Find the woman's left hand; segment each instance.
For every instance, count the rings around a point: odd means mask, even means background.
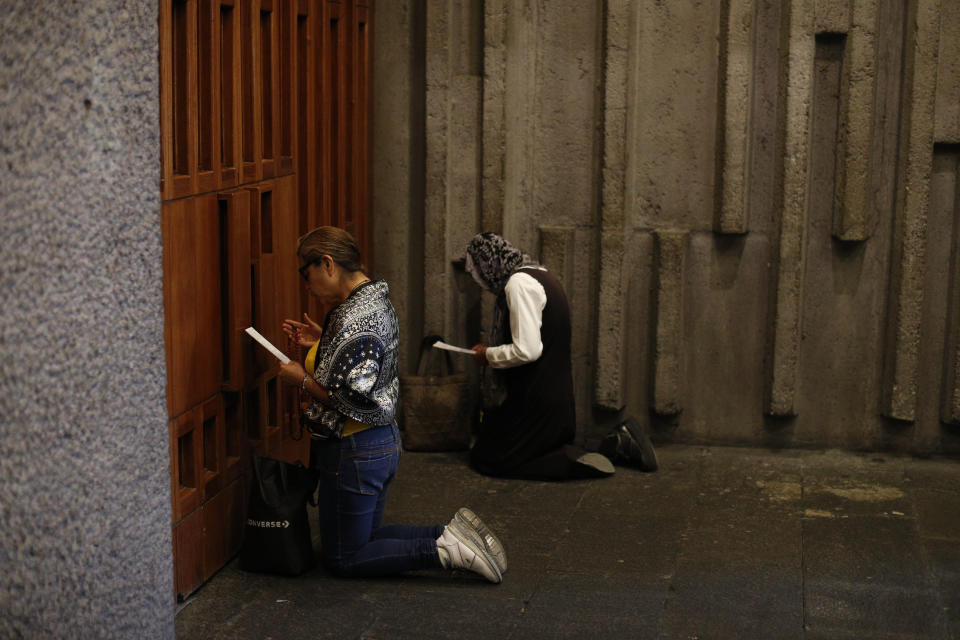
[[[487,364],[486,352],[489,346],[485,343],[480,343],[473,346],[472,349],[474,352],[474,357],[475,361],[479,364]]]
[[[304,376],[308,375],[302,365],[295,361],[291,360],[289,363],[280,365],[279,376],[282,381],[292,384],[296,384],[299,385],[303,380]]]

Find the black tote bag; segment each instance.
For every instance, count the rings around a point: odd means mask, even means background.
[[[243,543],[240,555],[240,568],[246,571],[296,576],[313,567],[315,562],[306,507],[317,485],[316,475],[300,463],[293,464],[265,457],[254,455],[251,487]]]

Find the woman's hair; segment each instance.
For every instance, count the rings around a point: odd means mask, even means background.
[[[300,237],[297,252],[298,256],[307,264],[320,261],[323,255],[329,255],[333,261],[349,272],[366,271],[361,259],[360,253],[357,243],[351,234],[345,230],[335,226],[321,226]]]

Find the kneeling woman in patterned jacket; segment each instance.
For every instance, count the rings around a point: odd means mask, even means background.
[[[460,509],[448,525],[417,526],[405,525],[381,526],[387,490],[396,473],[401,450],[399,434],[394,416],[400,389],[397,376],[398,323],[385,281],[372,280],[365,274],[355,239],[343,229],[327,226],[318,228],[301,237],[297,252],[301,263],[300,272],[312,294],[330,307],[322,328],[304,314],[304,322],[285,320],[282,328],[294,342],[310,349],[304,366],[292,361],[281,367],[281,379],[297,386],[311,399],[303,413],[311,436],[310,466],[320,478],[319,499],[323,564],[339,575],[353,577],[381,576],[429,568],[469,569],[499,584],[508,565],[502,544],[470,509]]]

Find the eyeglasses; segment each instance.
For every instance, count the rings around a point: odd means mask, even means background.
[[[298,270],[301,276],[305,281],[309,281],[309,268],[313,265],[318,263],[318,261],[311,261],[298,268]]]

